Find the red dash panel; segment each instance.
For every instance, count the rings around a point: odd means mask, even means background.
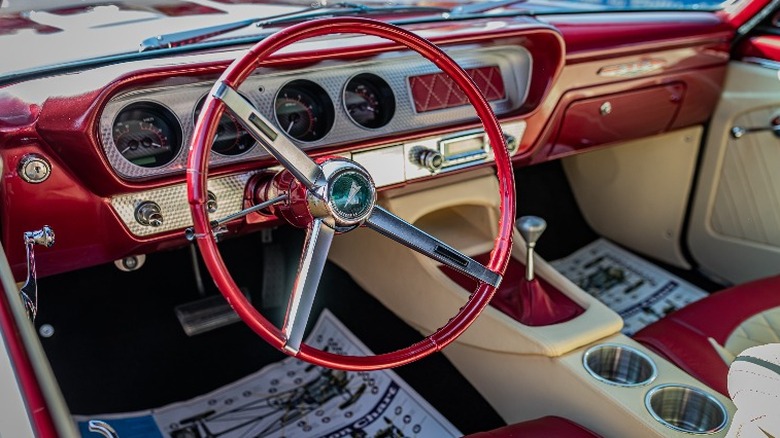
[[[409,77],[409,83],[411,88],[415,109],[418,113],[450,108],[468,104],[468,99],[447,75],[440,73],[433,73],[424,75]],[[464,69],[475,82],[478,88],[489,102],[504,99],[506,95],[501,72],[498,66],[488,66],[484,67]]]

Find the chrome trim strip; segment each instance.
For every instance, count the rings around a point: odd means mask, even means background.
[[[780,70],[780,62],[763,58],[753,57],[747,57],[742,59],[742,61],[748,63],[758,65],[762,67],[771,69],[776,70]]]
[[[653,73],[663,69],[668,65],[667,60],[655,58],[656,59],[643,59],[632,62],[611,65],[605,66],[600,68],[597,73],[599,76],[615,78],[622,78],[633,77]]]
[[[767,4],[756,14],[749,20],[737,29],[737,35],[745,35],[748,33],[759,24],[773,11],[775,11],[780,3],[780,0],[772,0]]]

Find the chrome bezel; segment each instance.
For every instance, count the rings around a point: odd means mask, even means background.
[[[259,143],[255,138],[254,141],[250,147],[246,150],[238,154],[226,154],[213,150],[213,142],[212,145],[211,153],[215,154],[216,156],[228,158],[237,157],[241,157],[249,153],[257,147]],[[208,93],[197,100],[195,106],[193,110],[193,123],[197,126],[197,111],[198,107],[202,105],[205,100],[208,96]],[[228,114],[228,110],[226,109],[221,117],[232,117],[236,122],[240,128],[247,132],[234,117],[232,114]]]
[[[17,171],[22,180],[31,184],[40,184],[47,180],[51,175],[52,171],[52,167],[49,161],[41,155],[35,153],[31,153],[23,156],[17,167]],[[30,178],[24,169],[32,162],[39,162],[45,170],[45,175],[39,179]]]
[[[126,164],[139,169],[160,169],[168,166],[179,159],[185,149],[184,144],[184,131],[182,121],[174,110],[167,105],[159,101],[151,99],[145,100],[138,100],[126,103],[113,116],[110,127],[110,136],[112,148]],[[131,106],[140,104],[147,105],[156,105],[168,112],[168,117],[171,117],[175,124],[174,128],[178,130],[179,138],[178,150],[169,160],[162,164],[155,166],[141,166],[132,162],[128,159],[118,150],[116,142],[114,138],[114,128],[120,115]]]
[[[368,131],[376,131],[380,130],[389,124],[395,116],[397,104],[396,93],[390,85],[388,81],[378,74],[368,71],[361,71],[354,74],[347,79],[342,89],[341,104],[342,108],[348,119],[358,127]],[[357,122],[350,114],[347,105],[346,98],[346,94],[348,86],[356,77],[365,74],[374,76],[382,81],[389,88],[393,101],[393,114],[389,117],[385,123],[380,126],[374,128],[365,126]]]
[[[694,435],[709,435],[714,434],[722,430],[728,423],[730,418],[728,411],[722,402],[706,391],[700,388],[685,384],[669,383],[656,386],[650,389],[645,396],[645,407],[653,418],[664,426],[676,431]],[[679,388],[691,391],[699,395],[704,397],[713,403],[723,414],[723,420],[716,426],[710,429],[700,432],[682,428],[671,423],[661,417],[652,407],[651,402],[654,395],[667,388]]]
[[[362,223],[370,216],[376,203],[377,196],[377,192],[375,184],[368,171],[358,164],[353,161],[342,158],[335,158],[325,162],[321,165],[327,184],[323,191],[325,205],[328,215],[334,220],[336,228],[344,228],[353,227]],[[334,205],[330,196],[333,183],[339,178],[348,173],[358,174],[368,182],[366,188],[370,190],[369,200],[368,204],[361,214],[353,217],[346,216]]]
[[[309,79],[293,78],[285,82],[277,89],[272,102],[272,108],[273,120],[276,124],[276,129],[292,141],[304,144],[311,144],[326,140],[333,130],[335,124],[336,114],[336,108],[332,98],[326,89],[321,84]],[[332,112],[332,116],[334,120],[323,135],[317,139],[311,140],[303,140],[293,137],[286,132],[280,125],[276,108],[276,103],[282,90],[293,82],[306,82],[318,88],[322,92],[321,94],[327,97],[330,106],[329,110]]]
[[[649,385],[657,378],[658,370],[654,361],[645,353],[633,347],[624,344],[614,343],[602,343],[591,347],[583,353],[582,362],[585,369],[592,377],[599,381],[613,386],[624,387],[637,387]],[[623,383],[608,379],[602,376],[592,369],[588,362],[589,357],[604,348],[615,348],[630,352],[645,360],[650,367],[651,372],[649,377],[641,381],[633,383]]]

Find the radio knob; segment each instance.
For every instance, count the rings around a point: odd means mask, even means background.
[[[137,206],[135,210],[135,218],[138,223],[145,226],[160,227],[163,223],[163,216],[160,208],[157,203],[150,201],[144,201]]]
[[[519,143],[516,137],[512,135],[505,132],[503,134],[505,139],[506,147],[507,151],[510,155],[517,151],[519,144]]]
[[[416,147],[411,150],[410,161],[415,164],[426,169],[432,173],[436,173],[440,171],[443,165],[444,161],[443,155],[439,151],[423,147]]]

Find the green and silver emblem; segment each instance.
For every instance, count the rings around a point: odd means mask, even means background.
[[[330,183],[329,196],[331,206],[335,214],[348,221],[361,220],[368,214],[373,206],[375,195],[374,189],[372,184],[366,176],[356,171],[348,170],[337,175]]]

